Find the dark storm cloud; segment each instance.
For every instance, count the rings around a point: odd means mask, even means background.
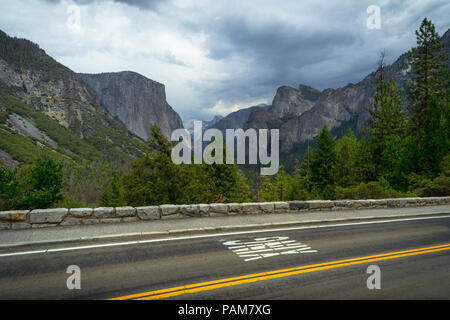
[[[292,0],[275,1],[265,0],[251,1],[217,0],[213,1],[199,0],[195,1],[131,0],[112,0],[116,3],[126,4],[120,10],[125,13],[139,7],[142,20],[148,14],[151,24],[158,25],[158,32],[163,33],[168,30],[185,39],[201,35],[205,40],[194,44],[202,53],[203,57],[194,56],[192,61],[182,54],[184,48],[163,48],[157,59],[162,62],[180,67],[179,73],[166,76],[174,82],[165,82],[167,88],[178,88],[182,81],[189,88],[179,92],[172,105],[184,117],[204,117],[208,109],[222,101],[229,109],[235,104],[240,106],[263,99],[270,103],[278,87],[284,85],[295,87],[302,83],[320,89],[341,87],[351,82],[358,82],[375,69],[379,51],[385,49],[389,64],[394,62],[397,57],[411,48],[415,42],[414,32],[424,17],[430,18],[442,35],[450,26],[448,19],[450,8],[448,0],[403,0],[308,1]],[[381,9],[381,30],[368,30],[366,24],[368,14],[365,10],[371,5],[379,5]],[[128,32],[139,32],[146,23],[141,20],[133,20]],[[76,4],[106,3],[106,0],[72,0]],[[134,43],[128,49],[132,51],[142,46],[154,46],[150,40],[147,44]],[[186,93],[196,99],[186,102],[182,95]],[[57,4],[63,0],[39,0]],[[195,69],[195,76],[189,76],[189,68]],[[153,69],[145,75],[152,77]],[[117,53],[104,49],[113,56]],[[198,105],[192,105],[193,101],[198,101]]]
[[[296,87],[301,83],[321,89],[343,86],[351,82],[358,82],[375,69],[378,52],[385,48],[392,63],[401,54],[407,51],[414,42],[414,31],[425,16],[436,16],[435,12],[445,7],[445,1],[434,1],[427,3],[416,1],[390,1],[381,7],[383,29],[368,32],[366,25],[367,14],[366,9],[374,1],[361,1],[351,5],[342,6],[335,4],[333,9],[324,12],[322,22],[319,18],[316,25],[297,27],[291,21],[281,20],[272,21],[269,19],[255,25],[247,14],[239,15],[223,15],[219,21],[211,21],[207,26],[206,32],[210,34],[206,46],[209,50],[209,58],[219,61],[232,59],[236,55],[249,61],[248,74],[241,75],[219,82],[212,88],[196,87],[213,101],[220,99],[228,99],[233,102],[252,97],[267,96],[272,97],[278,86],[285,85]],[[316,14],[321,16],[324,5],[318,2]]]
[[[166,2],[163,0],[113,0],[113,1],[126,4],[128,5],[137,7],[143,9],[153,9],[151,10],[157,9],[160,4]]]
[[[355,36],[344,31],[334,30],[330,32],[316,34],[310,30],[294,29],[280,22],[269,22],[263,26],[253,27],[244,19],[231,18],[213,29],[214,33],[209,46],[211,48],[210,57],[214,59],[225,59],[235,52],[242,53],[267,58],[272,61],[284,60],[283,56],[290,55],[296,55],[299,51],[312,52],[321,52],[334,46],[343,46],[353,44],[356,40]],[[227,43],[225,50],[219,43]],[[306,57],[315,60],[315,57]]]
[[[208,57],[215,60],[226,60],[238,55],[249,61],[248,73],[222,81],[212,88],[205,88],[199,83],[198,90],[204,91],[205,96],[210,96],[212,101],[219,99],[229,100],[235,102],[253,97],[267,96],[270,102],[277,88],[282,85],[298,86],[298,84],[303,83],[321,88],[327,87],[329,80],[325,81],[327,70],[322,70],[323,75],[302,73],[301,68],[332,58],[336,49],[355,46],[363,40],[357,33],[342,29],[320,30],[315,30],[304,28],[294,28],[291,24],[280,21],[268,21],[257,26],[253,25],[244,17],[230,17],[221,20],[210,26],[209,32],[210,36],[205,44],[209,51]]]
[[[157,9],[160,4],[166,1],[164,0],[111,0],[114,2],[122,3],[131,6],[138,7],[138,8],[147,10],[148,9],[153,10]],[[105,1],[107,0],[72,0],[75,4],[84,5],[93,3],[98,2]],[[59,3],[63,1],[61,0],[42,0],[44,1],[52,3]]]
[[[358,42],[357,36],[340,30],[334,30],[329,32],[317,33],[307,30],[294,30],[280,23],[269,23],[263,28],[254,29],[250,26],[246,25],[245,21],[238,23],[234,19],[223,26],[223,30],[217,31],[208,45],[211,49],[209,56],[214,59],[227,59],[236,54],[242,55],[252,62],[255,68],[264,67],[264,76],[258,75],[258,70],[253,70],[253,85],[260,86],[262,90],[277,84],[280,80],[289,83],[299,80],[299,70],[304,67],[333,57],[333,53],[337,47],[351,46]],[[227,44],[225,49],[220,45],[222,42]]]

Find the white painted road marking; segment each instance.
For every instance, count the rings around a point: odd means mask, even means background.
[[[223,242],[228,248],[246,261],[251,261],[264,258],[286,254],[311,253],[319,252],[313,249],[309,246],[296,241],[297,240],[289,240],[289,237],[283,236],[279,237],[272,237],[256,238],[252,241],[243,242],[240,240],[234,240]]]
[[[115,243],[111,243],[92,245],[77,246],[29,251],[13,252],[0,254],[0,258],[12,256],[53,253],[64,251],[68,251],[92,249],[117,246],[122,246],[153,243],[194,239],[211,238],[216,237],[236,235],[260,233],[265,233],[285,231],[326,228],[340,227],[361,225],[374,224],[390,223],[410,221],[436,219],[443,219],[450,218],[449,214],[444,216],[438,216],[396,219],[382,220],[375,221],[355,222],[319,225],[295,227],[284,227],[286,228],[279,227],[272,229],[267,229],[218,233],[202,235],[193,235],[156,239],[144,240],[130,241]]]

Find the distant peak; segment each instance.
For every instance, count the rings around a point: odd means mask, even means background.
[[[149,78],[141,74],[134,71],[130,71],[126,70],[124,71],[113,72],[91,73],[78,73],[82,78],[86,78],[87,77],[91,78],[93,77],[98,78],[102,78],[110,80],[113,79],[125,80],[130,79],[134,79],[138,81],[141,80],[149,81],[155,84],[160,86],[165,87],[164,84]]]
[[[303,90],[311,90],[320,92],[321,91],[317,89],[307,85],[301,84],[299,84],[298,89],[302,91]]]
[[[321,91],[310,86],[301,84],[298,86],[298,90],[300,91],[302,98],[306,99],[313,102],[318,100],[321,94]]]

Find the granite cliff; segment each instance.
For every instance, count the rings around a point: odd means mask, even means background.
[[[302,151],[307,142],[315,139],[325,124],[338,138],[351,128],[358,133],[369,118],[369,108],[372,106],[377,84],[375,71],[356,84],[350,83],[344,87],[335,89],[330,88],[320,91],[301,84],[298,89],[285,86],[278,88],[271,107],[266,110],[251,110],[247,122],[242,126],[246,129],[251,128],[280,129],[280,144],[281,152],[289,153],[297,147],[303,144]],[[387,76],[392,76],[404,94],[408,91],[407,85],[410,80],[408,60],[406,52],[398,58],[392,65],[386,66]],[[450,57],[450,29],[442,37],[446,54]],[[449,66],[450,60],[447,60],[447,67]]]
[[[121,165],[128,162],[140,154],[133,141],[138,138],[126,129],[123,124],[101,107],[96,96],[78,77],[76,73],[56,61],[36,44],[28,40],[11,37],[0,30],[0,148],[3,159],[10,159],[6,163],[31,163],[37,156],[50,155],[62,160],[79,162],[85,160],[104,161]]]
[[[73,160],[77,163],[86,160],[110,163],[115,167],[127,166],[131,160],[141,155],[135,144],[135,140],[147,138],[151,125],[158,124],[167,137],[174,128],[182,127],[181,119],[166,101],[164,85],[151,80],[133,72],[108,73],[97,75],[83,75],[77,74],[52,58],[36,44],[28,40],[11,37],[0,30],[0,161],[12,166],[22,163],[31,163],[35,158],[45,155],[51,155],[60,160]]]
[[[78,76],[95,94],[98,98],[102,106],[112,115],[118,118],[130,131],[143,139],[150,137],[150,129],[152,125],[158,125],[165,136],[169,138],[172,131],[183,126],[181,119],[179,116],[166,101],[165,86],[162,84],[147,78],[137,73],[129,71],[124,72],[93,74],[78,74]]]

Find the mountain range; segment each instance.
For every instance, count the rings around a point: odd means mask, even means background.
[[[51,153],[62,159],[78,160],[82,159],[107,161],[120,165],[138,157],[140,152],[135,145],[136,140],[146,140],[150,135],[150,126],[157,124],[167,138],[173,130],[183,127],[182,119],[167,102],[164,85],[131,71],[90,74],[76,73],[56,61],[36,44],[30,41],[11,37],[0,30],[0,159],[11,166],[30,162],[39,155]],[[309,143],[313,143],[325,124],[338,139],[350,128],[359,133],[370,116],[369,109],[372,104],[376,89],[376,76],[373,72],[356,84],[351,83],[341,88],[320,90],[301,84],[296,88],[284,86],[278,88],[271,105],[259,105],[235,111],[224,117],[218,116],[203,124],[203,128],[234,129],[238,128],[279,129],[281,154],[288,158],[300,158]],[[400,89],[406,93],[410,68],[406,52],[386,68],[388,75],[393,77]],[[450,52],[450,29],[441,37],[448,57]],[[192,131],[193,120],[187,120],[183,126]]]
[[[376,73],[372,72],[359,82],[355,84],[351,83],[341,88],[320,90],[301,84],[296,88],[285,86],[279,87],[270,106],[255,106],[234,112],[225,117],[215,124],[217,129],[230,128],[280,129],[280,150],[285,156],[299,158],[306,149],[308,143],[313,142],[325,124],[336,138],[343,136],[350,127],[356,134],[361,134],[361,129],[370,117],[369,109],[373,104],[377,84]],[[407,84],[410,80],[410,68],[408,64],[407,53],[403,53],[394,63],[386,67],[387,76],[391,76],[405,95],[408,90]],[[450,57],[450,29],[440,38],[444,44],[445,54]],[[450,59],[446,63],[448,68],[450,65]]]
[[[0,159],[12,167],[20,163],[30,163],[38,156],[50,154],[60,159],[77,161],[84,160],[101,160],[120,166],[139,156],[141,152],[136,148],[135,141],[148,139],[151,126],[157,124],[165,135],[169,136],[171,131],[183,126],[179,116],[166,101],[164,85],[133,72],[124,72],[93,74],[78,74],[56,61],[36,44],[25,39],[13,38],[0,30]]]
[[[128,71],[122,72],[94,74],[78,74],[78,76],[95,94],[98,98],[101,105],[112,115],[116,117],[133,133],[143,139],[151,137],[150,126],[157,124],[166,137],[170,137],[171,132],[175,129],[183,127],[182,121],[180,117],[166,101],[165,87],[163,84],[147,78],[137,73]]]

